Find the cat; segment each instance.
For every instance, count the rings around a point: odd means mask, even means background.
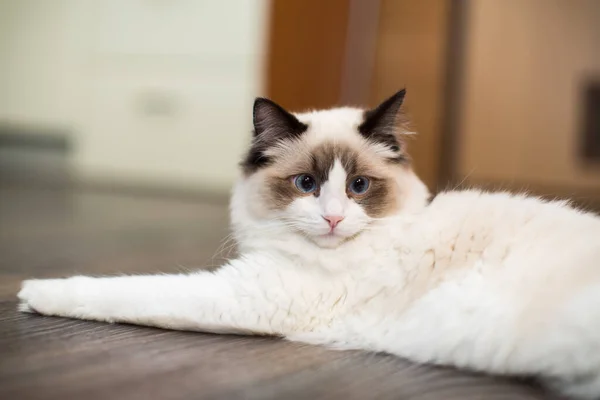
[[[433,198],[413,171],[406,147],[403,103],[405,91],[401,90],[373,109],[341,108],[294,114],[268,99],[256,98],[253,111],[254,132],[251,145],[241,164],[241,175],[233,190],[230,209],[233,230],[241,255],[214,272],[200,270],[190,274],[25,280],[18,295],[20,311],[108,322],[123,322],[172,329],[206,332],[280,336],[291,340],[339,348],[386,352],[421,363],[446,365],[493,374],[536,377],[551,389],[578,399],[600,399],[600,218],[574,209],[566,202],[549,202],[528,196],[472,190],[443,192]]]

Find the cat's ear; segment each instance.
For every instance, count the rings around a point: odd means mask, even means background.
[[[254,103],[253,112],[254,135],[252,143],[248,152],[241,165],[246,174],[251,174],[260,168],[270,164],[271,160],[266,151],[272,146],[283,140],[297,138],[308,129],[308,125],[301,122],[292,114],[271,100],[264,98],[256,98]]]
[[[402,89],[373,109],[365,111],[363,122],[359,125],[358,130],[362,136],[372,141],[388,145],[391,150],[396,152],[401,150],[401,142],[399,138],[399,124],[401,117],[401,107],[407,90]]]
[[[254,137],[259,138],[263,141],[272,142],[281,139],[292,138],[297,137],[307,130],[307,125],[299,121],[296,117],[274,102],[265,98],[256,98],[254,103],[253,112]]]

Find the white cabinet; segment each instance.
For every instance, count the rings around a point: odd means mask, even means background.
[[[252,100],[262,92],[262,72],[266,26],[266,3],[261,1],[237,0],[220,1],[178,0],[171,1],[151,0],[123,1],[89,2],[90,44],[86,53],[84,92],[86,96],[81,125],[82,134],[78,141],[73,164],[82,176],[141,181],[210,190],[228,189],[237,173],[237,163],[250,138]]]
[[[0,95],[0,118],[64,126],[73,131],[74,149],[72,157],[73,172],[83,178],[222,191],[228,189],[237,173],[237,163],[252,133],[252,98],[262,94],[268,6],[267,0],[52,0],[0,1],[1,34],[5,37],[0,42],[0,69],[10,68],[11,76],[0,83],[11,91]]]

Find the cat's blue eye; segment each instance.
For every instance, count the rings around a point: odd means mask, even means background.
[[[302,174],[294,177],[294,184],[301,192],[306,193],[312,193],[316,191],[317,187],[317,183],[315,179],[310,175],[306,174]]]
[[[357,177],[352,180],[348,187],[350,192],[354,194],[359,195],[363,194],[368,190],[370,183],[369,179],[365,177]]]

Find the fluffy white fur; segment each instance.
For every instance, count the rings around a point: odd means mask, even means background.
[[[596,216],[575,210],[563,202],[552,202],[506,193],[485,193],[477,190],[441,193],[429,204],[427,189],[410,170],[397,176],[402,205],[390,218],[371,219],[344,193],[346,174],[340,162],[336,162],[320,197],[307,196],[294,201],[285,211],[274,212],[262,208],[255,189],[261,182],[261,172],[240,179],[235,187],[231,204],[232,223],[242,255],[213,273],[202,271],[187,275],[130,276],[98,278],[84,277],[25,281],[19,294],[21,310],[59,316],[111,322],[124,322],[168,328],[209,332],[277,335],[303,342],[392,353],[418,362],[448,365],[497,374],[537,376],[547,385],[577,399],[600,399],[600,221]],[[309,139],[316,142],[327,136],[361,145],[355,129],[361,118],[361,110],[340,109],[299,115],[298,120],[310,122]],[[345,218],[333,235],[320,215],[342,213]]]

